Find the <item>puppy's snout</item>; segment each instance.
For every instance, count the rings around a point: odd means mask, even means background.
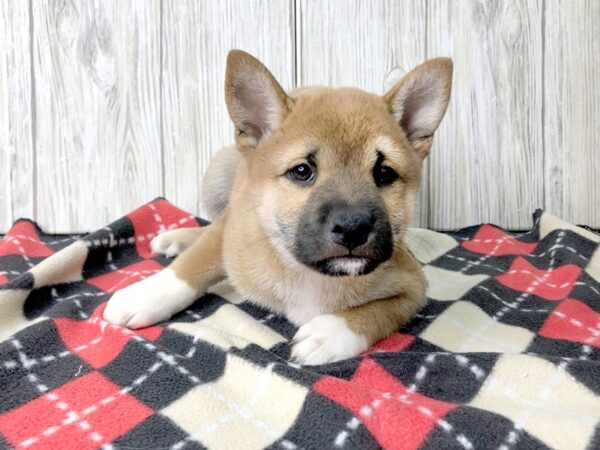
[[[366,243],[373,229],[373,221],[369,214],[364,212],[347,209],[334,211],[330,216],[328,224],[332,240],[335,243],[345,247],[350,251]]]

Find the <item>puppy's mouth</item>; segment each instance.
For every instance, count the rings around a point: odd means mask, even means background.
[[[363,256],[349,254],[347,255],[330,257],[313,262],[312,267],[323,274],[331,276],[358,276],[367,274],[373,271],[378,266],[380,262],[372,258]]]

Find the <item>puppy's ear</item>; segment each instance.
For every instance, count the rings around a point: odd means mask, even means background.
[[[401,79],[384,97],[391,113],[404,131],[410,142],[421,157],[424,158],[428,155],[431,145],[433,134],[439,125],[444,115],[450,98],[453,64],[450,58],[436,58],[419,65]]]
[[[273,76],[264,65],[251,55],[239,50],[233,50],[228,54],[226,71],[225,90],[226,102],[230,116],[236,128],[237,137],[244,140],[243,145],[254,147],[263,139],[279,127],[288,112],[291,101]]]

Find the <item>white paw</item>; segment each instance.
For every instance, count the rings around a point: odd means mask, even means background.
[[[291,356],[292,360],[305,365],[317,365],[339,361],[357,356],[368,349],[366,337],[355,334],[346,324],[345,320],[332,314],[318,316],[299,328],[293,340],[293,346]]]
[[[186,246],[184,242],[178,241],[174,238],[172,234],[168,232],[159,234],[159,235],[153,238],[150,244],[151,249],[153,253],[158,254],[162,254],[168,257],[174,257],[180,254],[184,250]]]
[[[177,278],[172,270],[167,268],[156,274],[116,292],[110,299],[104,312],[104,319],[114,324],[131,328],[140,328],[149,326],[165,320],[190,305],[197,297],[195,291],[185,282]]]

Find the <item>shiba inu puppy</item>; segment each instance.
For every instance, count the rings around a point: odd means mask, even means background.
[[[202,194],[208,210],[215,214],[213,223],[205,228],[172,230],[156,237],[151,244],[154,251],[177,257],[165,270],[115,293],[106,307],[104,318],[113,323],[133,328],[149,326],[166,319],[192,304],[208,287],[226,277],[241,295],[287,318],[300,327],[292,342],[292,358],[302,364],[322,364],[356,356],[409,321],[424,304],[426,284],[420,265],[406,249],[402,239],[411,219],[421,177],[422,162],[429,152],[433,136],[447,108],[451,89],[452,61],[444,58],[430,60],[412,70],[383,97],[351,88],[304,88],[286,93],[271,74],[256,58],[236,49],[228,55],[225,86],[227,107],[236,129],[236,145],[222,149],[214,159],[206,175]]]

